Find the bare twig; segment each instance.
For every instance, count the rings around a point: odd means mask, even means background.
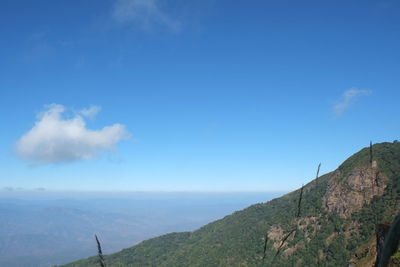
[[[319,173],[321,164],[320,162],[317,168],[317,172],[315,180],[316,180],[316,184],[318,185],[318,183]]]
[[[369,150],[370,154],[369,152],[370,156],[370,163],[372,166],[373,157],[372,142],[371,140],[370,143],[370,152]]]
[[[97,244],[98,252],[99,262],[101,267],[105,267],[106,266],[105,263],[102,251],[101,245],[99,240],[97,236],[98,235],[95,235],[95,239]]]
[[[263,261],[266,257],[266,251],[268,239],[268,231],[265,235],[265,239],[263,253]]]
[[[291,230],[282,240],[274,257],[272,262],[274,262],[276,258],[279,254],[281,250],[281,249],[285,243],[286,241],[290,236],[291,235],[298,229],[296,228],[295,228]]]
[[[296,224],[296,227],[294,228],[286,234],[282,240],[272,261],[273,264],[276,258],[280,253],[282,248],[289,237],[298,230]],[[301,204],[303,196],[304,185],[303,184],[300,190],[300,193],[297,207],[297,211],[296,218],[299,218],[300,216],[301,208]]]
[[[316,244],[317,252],[317,265],[318,267],[320,266],[319,253],[319,247],[318,240]],[[319,172],[320,172],[321,163],[320,162],[317,168],[317,172],[315,180],[316,180],[316,184],[318,185]]]
[[[303,184],[300,190],[300,194],[298,202],[298,208],[296,216],[296,218],[299,218],[300,216],[301,208],[301,204],[303,193],[304,186]]]
[[[293,224],[295,224],[294,228],[285,235],[280,244],[275,255],[271,263],[272,264],[274,263],[277,257],[280,253],[282,248],[289,237],[298,230],[296,222]],[[300,193],[297,206],[297,212],[296,212],[294,221],[298,218],[300,217],[301,211],[301,205],[303,196],[304,184],[303,184],[300,190]],[[268,231],[265,236],[264,248],[263,253],[263,262],[266,257],[266,251],[268,239]],[[318,170],[317,175],[318,177],[319,168],[318,166]]]

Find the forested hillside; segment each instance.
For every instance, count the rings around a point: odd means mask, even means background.
[[[376,257],[376,229],[381,225],[389,226],[400,209],[400,143],[381,143],[363,149],[349,158],[335,170],[315,179],[300,189],[265,203],[256,204],[207,225],[193,232],[173,233],[145,241],[137,245],[114,254],[104,256],[107,266],[280,266],[347,266],[350,262],[357,266],[372,266]],[[98,256],[65,265],[67,267],[84,267],[99,266]]]

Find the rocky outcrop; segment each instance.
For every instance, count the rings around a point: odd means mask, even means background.
[[[289,247],[287,241],[293,239],[296,234],[296,231],[285,232],[282,227],[276,225],[271,227],[267,234],[268,240],[272,241],[272,247],[277,251],[281,246],[283,255],[288,256],[292,255],[300,246],[304,244],[304,242],[298,242],[295,246]],[[321,227],[318,221],[320,217],[306,217],[302,218],[295,219],[295,225],[296,229],[304,234],[304,239],[303,241],[307,242],[311,242],[311,235],[315,234]],[[284,241],[286,236],[288,240]]]
[[[380,172],[376,162],[374,161],[372,165],[354,168],[348,175],[344,176],[339,169],[335,172],[332,178],[328,183],[327,190],[323,199],[323,204],[326,209],[331,212],[334,211],[343,217],[347,217],[357,210],[361,209],[363,205],[370,203],[373,197],[382,195],[386,187],[386,182],[385,184],[386,177]]]
[[[283,229],[279,226],[272,226],[270,230],[268,232],[268,239],[273,241],[273,246],[275,249],[279,249],[278,248],[283,239],[285,235]]]

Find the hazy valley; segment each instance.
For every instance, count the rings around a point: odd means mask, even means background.
[[[0,266],[47,266],[64,263],[96,254],[96,245],[94,239],[94,234],[98,235],[102,241],[104,253],[112,253],[146,239],[170,232],[193,230],[209,222],[222,217],[232,212],[243,208],[255,202],[259,202],[276,197],[279,193],[220,194],[216,193],[135,193],[129,194],[91,193],[63,193],[59,195],[46,192],[8,192],[2,191],[0,201]]]

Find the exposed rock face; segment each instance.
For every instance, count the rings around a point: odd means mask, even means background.
[[[285,235],[283,229],[279,226],[272,226],[270,230],[268,232],[268,239],[273,241],[273,246],[276,250],[279,247],[281,242]]]
[[[272,245],[275,250],[278,250],[281,245],[283,249],[282,252],[283,255],[288,256],[292,255],[302,244],[301,242],[297,243],[294,247],[288,247],[288,242],[286,241],[293,239],[297,232],[293,232],[283,244],[282,242],[289,232],[285,232],[280,226],[275,226],[277,225],[271,227],[267,234],[268,234],[268,240],[272,241],[274,245]],[[303,232],[305,238],[304,241],[309,243],[311,240],[310,236],[321,228],[320,224],[318,223],[319,217],[305,217],[303,218],[299,218],[295,220],[297,230]]]
[[[350,215],[355,211],[359,210],[364,204],[368,204],[374,196],[380,196],[383,194],[386,187],[385,181],[386,177],[380,173],[375,160],[371,166],[354,168],[345,178],[339,169],[335,172],[333,177],[329,182],[323,201],[324,207],[329,211],[336,211],[341,217],[346,217]]]
[[[305,218],[301,218],[297,219],[297,228],[298,230],[303,232],[304,236],[306,242],[310,242],[313,234],[315,234],[321,227],[320,223],[319,222],[319,217],[303,217]]]

